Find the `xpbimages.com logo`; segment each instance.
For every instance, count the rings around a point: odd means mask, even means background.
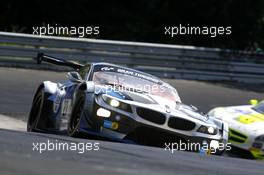
[[[231,149],[231,143],[219,143],[219,142],[215,140],[211,140],[210,142],[204,141],[201,143],[190,142],[189,140],[186,142],[184,142],[180,140],[179,142],[171,143],[164,143],[164,150],[167,151],[171,152],[172,154],[176,151],[186,151],[199,152],[203,154],[214,154],[218,151],[230,151]]]
[[[47,151],[74,151],[80,154],[82,154],[86,152],[87,151],[96,151],[100,150],[100,143],[96,142],[81,142],[75,143],[77,142],[62,142],[57,140],[53,141],[48,140],[45,142],[33,142],[32,145],[32,150],[40,153],[40,154]]]
[[[100,34],[99,27],[100,26],[85,26],[87,27],[81,26],[76,27],[74,26],[69,27],[67,26],[58,26],[57,24],[53,25],[47,24],[48,25],[38,26],[33,26],[32,29],[33,30],[32,34],[42,36],[46,35],[57,36],[71,36],[83,38],[85,37],[96,36]]]
[[[164,29],[164,34],[173,38],[174,37],[181,35],[198,35],[202,36],[202,35],[206,36],[210,36],[212,38],[220,36],[229,35],[233,34],[232,33],[232,27],[230,26],[192,26],[188,24],[186,25],[179,24],[181,25],[173,26],[165,26]]]

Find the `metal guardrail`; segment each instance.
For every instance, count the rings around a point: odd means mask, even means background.
[[[214,48],[207,48],[187,46],[156,44],[132,42],[101,40],[77,38],[73,38],[46,36],[39,36],[27,34],[0,32],[0,62],[13,62],[23,64],[24,60],[35,57],[38,52],[43,52],[50,55],[76,61],[85,62],[109,62],[118,64],[122,64],[151,73],[160,77],[167,78],[192,79],[197,80],[214,80],[237,81],[259,83],[264,83],[264,54],[255,54],[242,51],[223,50]],[[33,63],[33,60],[25,64]],[[9,58],[8,60],[3,58]]]

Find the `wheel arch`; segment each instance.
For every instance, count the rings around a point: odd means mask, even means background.
[[[87,92],[91,93],[95,91],[95,86],[94,82],[90,81],[85,81],[87,82],[83,82],[79,87],[78,90],[86,91]]]
[[[56,93],[57,89],[57,84],[53,82],[49,81],[45,81],[41,83],[37,89],[36,94],[35,92],[34,98],[41,89],[44,89],[44,92],[52,94]]]
[[[75,132],[77,133],[76,135],[78,135],[79,130],[81,130],[83,128],[90,128],[97,129],[97,126],[95,126],[95,121],[93,117],[94,103],[95,87],[94,82],[90,81],[86,81],[86,82],[81,83],[76,89],[74,96],[73,110],[75,109],[76,105],[76,104],[80,98],[80,97],[84,95],[84,112],[82,116],[81,117],[80,122],[78,128]],[[68,132],[71,133],[71,132],[69,129],[70,123],[74,114],[72,112],[68,126]],[[76,134],[68,134],[71,136],[75,135]]]
[[[44,90],[46,93],[55,94],[58,88],[57,83],[56,83],[49,81],[45,81],[39,86],[41,86],[45,89]]]

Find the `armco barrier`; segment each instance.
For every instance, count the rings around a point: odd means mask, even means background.
[[[21,63],[25,60],[30,60],[39,52],[66,59],[83,62],[107,62],[126,65],[132,67],[151,73],[160,77],[167,78],[192,79],[197,80],[215,80],[236,81],[260,83],[264,83],[264,54],[256,54],[243,51],[222,50],[215,48],[207,48],[188,46],[157,44],[130,42],[90,39],[46,36],[39,36],[27,34],[16,33],[0,32],[0,62],[17,62]]]

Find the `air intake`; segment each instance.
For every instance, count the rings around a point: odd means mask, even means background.
[[[184,119],[176,117],[170,117],[168,124],[169,127],[175,129],[189,131],[194,129],[196,125],[194,122]]]
[[[142,118],[146,120],[154,123],[159,124],[161,125],[165,123],[166,119],[166,116],[163,114],[159,112],[152,110],[144,108],[137,108],[137,114]]]

